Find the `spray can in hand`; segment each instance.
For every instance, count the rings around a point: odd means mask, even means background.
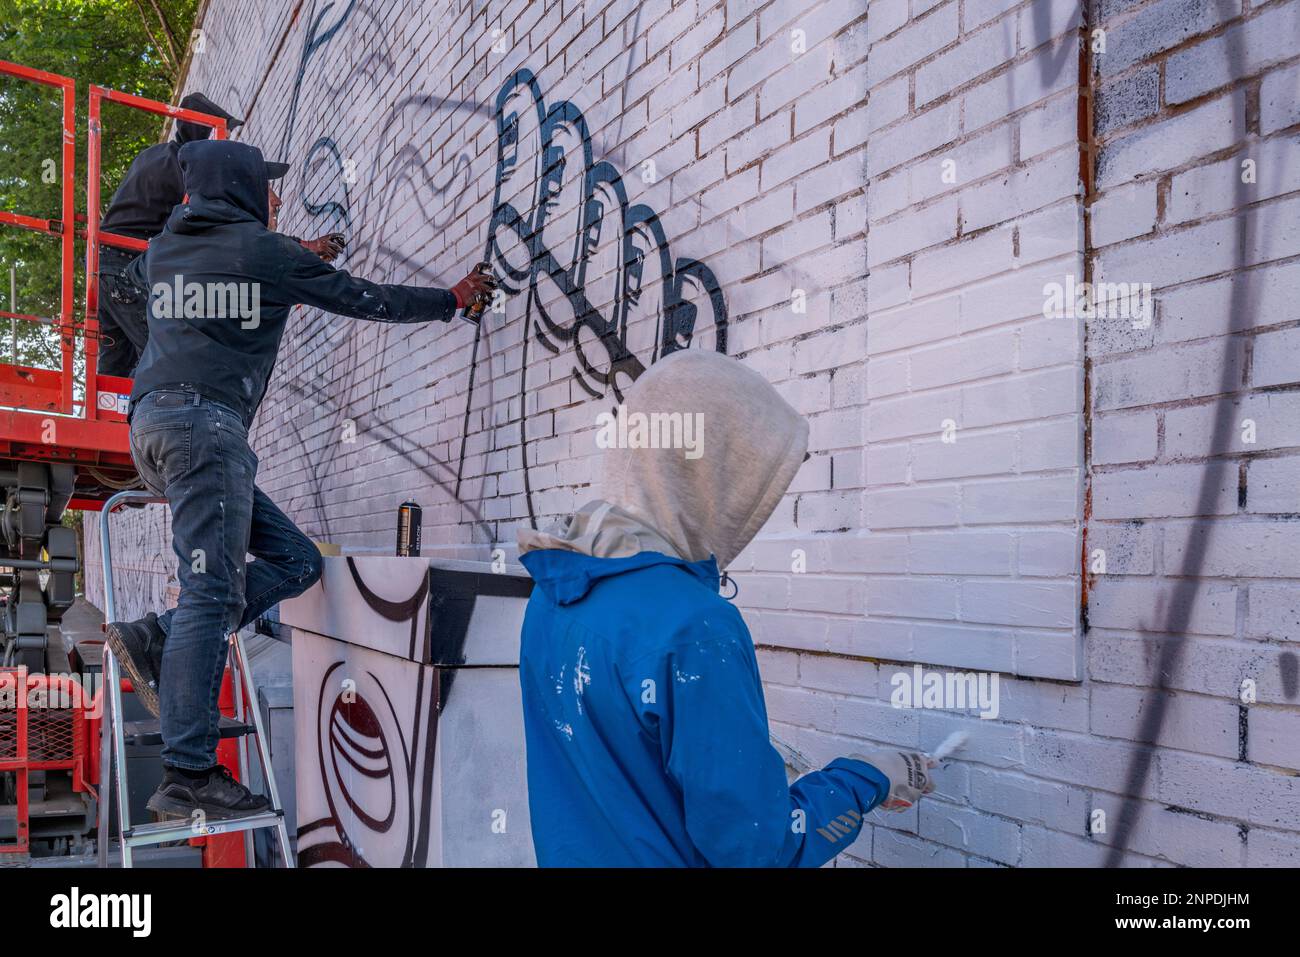
[[[467,320],[478,325],[491,300],[491,293],[480,295],[472,302],[463,309],[462,316]],[[482,275],[489,275],[491,270],[490,262],[479,262],[474,268],[474,273]]]
[[[396,554],[400,557],[417,557],[421,553],[422,511],[420,506],[416,503],[408,501],[401,504],[398,512]]]

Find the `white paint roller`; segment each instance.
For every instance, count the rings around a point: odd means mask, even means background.
[[[813,766],[803,754],[774,734],[770,733],[770,740],[787,765],[800,774],[813,770]],[[936,764],[944,760],[963,747],[969,739],[969,732],[957,731],[946,737],[928,757]]]
[[[931,759],[936,763],[946,759],[966,744],[970,736],[968,732],[962,731],[956,731],[946,737],[930,755]]]

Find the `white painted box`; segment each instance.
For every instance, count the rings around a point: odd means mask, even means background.
[[[292,631],[299,866],[403,867],[535,865],[528,815],[522,714],[518,678],[519,631],[532,582],[520,569],[494,573],[488,563],[374,556],[326,557],[321,582],[281,607],[281,623]]]

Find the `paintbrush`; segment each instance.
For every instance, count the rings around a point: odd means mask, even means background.
[[[930,755],[931,760],[936,764],[947,758],[966,744],[970,736],[968,732],[962,731],[956,731],[947,736]]]
[[[788,766],[801,774],[813,770],[813,766],[803,754],[774,734],[770,733],[771,742]],[[948,735],[928,757],[936,764],[946,759],[966,744],[970,736],[968,732],[958,731]]]

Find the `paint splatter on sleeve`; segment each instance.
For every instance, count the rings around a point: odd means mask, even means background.
[[[856,771],[833,765],[788,785],[782,759],[770,743],[763,692],[748,635],[720,634],[713,628],[707,637],[680,643],[672,652],[668,671],[673,677],[661,715],[661,739],[667,771],[682,791],[687,829],[694,844],[714,866],[820,866],[856,840],[864,814],[881,798],[880,782],[865,781]]]

